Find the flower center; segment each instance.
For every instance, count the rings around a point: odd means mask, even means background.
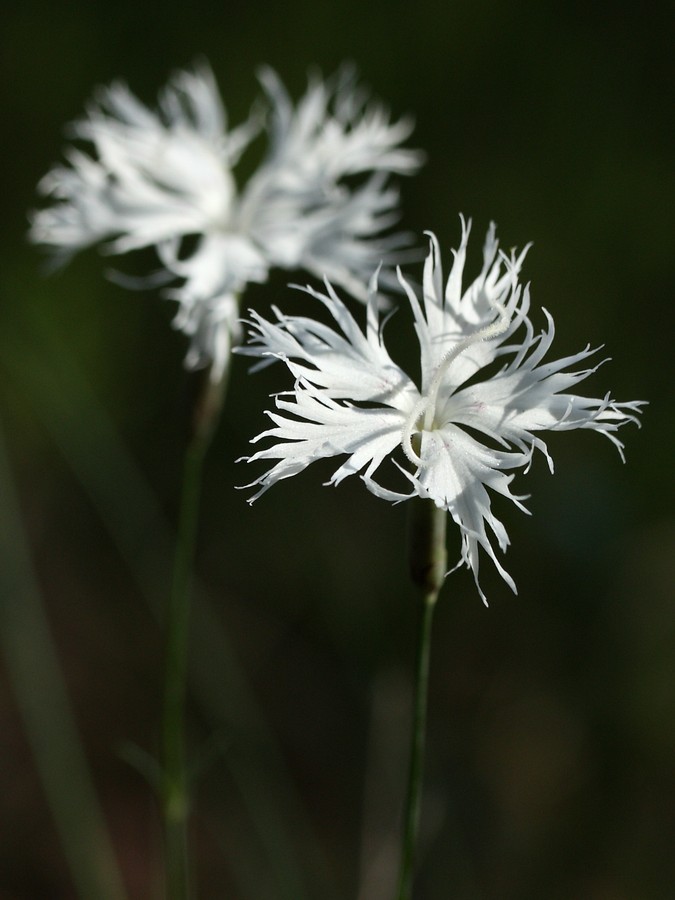
[[[496,299],[491,303],[499,314],[498,318],[488,325],[461,340],[442,357],[437,367],[426,394],[421,397],[408,415],[402,433],[401,446],[407,458],[416,466],[421,467],[423,462],[413,444],[413,434],[434,430],[439,389],[448,370],[452,364],[463,352],[476,343],[493,339],[505,333],[510,326],[511,318],[502,304]]]

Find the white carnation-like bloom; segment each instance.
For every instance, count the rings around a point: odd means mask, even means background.
[[[381,234],[397,220],[398,191],[390,184],[389,175],[414,173],[421,161],[421,153],[400,147],[413,128],[410,120],[391,121],[381,106],[368,100],[346,69],[327,82],[315,77],[295,107],[276,74],[267,68],[259,75],[266,94],[267,113],[256,103],[247,122],[231,130],[212,72],[206,67],[176,74],[161,95],[157,111],[145,107],[121,82],[101,90],[85,117],[71,126],[72,137],[92,145],[91,155],[73,146],[66,151],[67,164],[55,166],[40,182],[39,191],[53,202],[33,216],[30,239],[53,250],[57,263],[67,261],[75,252],[100,241],[105,252],[116,255],[147,246],[155,247],[163,268],[145,283],[166,283],[165,295],[179,302],[175,325],[192,338],[186,366],[210,365],[213,379],[219,379],[226,365],[231,345],[239,341],[239,297],[247,282],[264,282],[271,267],[302,268],[357,293],[379,263],[407,241],[404,234]],[[269,149],[262,163],[243,187],[236,184],[233,171],[245,149],[262,130],[269,135]]]
[[[537,334],[528,316],[530,301],[528,289],[517,280],[527,251],[508,257],[499,252],[493,224],[486,235],[481,274],[464,290],[462,280],[470,225],[462,221],[462,239],[444,289],[438,242],[432,234],[425,264],[421,299],[399,271],[398,276],[410,302],[420,349],[421,377],[418,385],[391,359],[383,341],[376,277],[371,280],[364,333],[326,279],[326,293],[305,289],[324,304],[338,328],[303,317],[287,316],[275,309],[276,323],[251,312],[250,343],[238,351],[249,355],[282,360],[295,378],[294,389],[276,396],[276,411],[267,412],[275,426],[253,439],[274,442],[245,460],[251,463],[273,460],[273,466],[251,484],[260,486],[250,503],[281,479],[295,475],[320,457],[348,456],[330,478],[332,485],[357,472],[373,494],[395,502],[415,496],[430,498],[449,513],[461,532],[461,561],[472,569],[479,592],[479,546],[487,553],[515,593],[515,584],[496,556],[493,541],[503,553],[510,543],[504,526],[491,509],[491,491],[506,497],[527,513],[520,497],[510,492],[515,469],[528,469],[535,449],[544,453],[552,472],[553,463],[540,432],[580,429],[599,431],[615,444],[623,458],[623,446],[615,432],[640,414],[642,401],[618,403],[609,396],[594,400],[569,391],[600,367],[573,369],[597,352],[588,348],[568,357],[544,363],[554,337],[554,319],[544,310],[547,326]],[[382,486],[379,471],[384,461],[394,461],[411,487],[403,492]]]

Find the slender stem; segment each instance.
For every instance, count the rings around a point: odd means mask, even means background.
[[[187,829],[189,806],[189,787],[187,781],[185,755],[185,711],[190,611],[190,593],[196,541],[203,464],[223,397],[224,381],[210,382],[207,372],[195,404],[190,438],[185,458],[172,586],[166,622],[166,651],[162,740],[162,773],[161,796],[164,830],[166,895],[168,900],[186,900],[190,895],[189,860],[187,842]]]
[[[427,702],[431,628],[436,598],[436,593],[427,593],[424,598],[417,652],[417,662],[407,788],[405,807],[398,889],[398,900],[409,900],[412,896],[415,855],[420,818],[425,744],[426,736]]]
[[[186,776],[184,738],[184,726],[189,623],[189,593],[196,532],[199,493],[203,455],[202,448],[190,446],[186,456],[179,526],[172,588],[167,621],[165,684],[162,736],[163,755],[162,782],[162,798],[165,844],[166,889],[169,900],[184,900],[189,896],[188,879],[187,843],[188,790]]]
[[[445,537],[447,513],[439,509],[429,500],[416,501],[411,522],[411,576],[416,585],[421,589],[422,607],[418,643],[407,786],[402,835],[401,854],[397,895],[398,900],[411,900],[420,820],[427,718],[429,667],[433,614],[446,569]]]

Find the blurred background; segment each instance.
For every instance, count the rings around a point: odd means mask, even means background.
[[[404,222],[415,234],[433,228],[446,252],[459,241],[459,211],[473,218],[472,273],[476,274],[484,231],[494,218],[504,248],[535,242],[526,263],[537,327],[545,305],[557,321],[556,358],[601,343],[612,360],[582,386],[585,394],[649,400],[641,430],[625,428],[626,466],[609,443],[588,432],[551,435],[555,477],[540,458],[515,489],[530,495],[531,518],[497,503],[513,543],[505,560],[520,589],[516,598],[486,562],[481,580],[491,603],[486,610],[464,569],[447,580],[433,637],[428,748],[417,898],[421,900],[656,900],[675,896],[675,519],[673,503],[673,30],[670,4],[600,6],[543,2],[339,2],[160,3],[6,0],[0,13],[3,212],[0,228],[0,476],[2,656],[0,671],[0,899],[155,898],[160,876],[159,819],[144,771],[156,753],[162,670],[161,611],[168,585],[190,383],[182,368],[185,340],[169,327],[174,309],[152,292],[129,292],[103,277],[111,261],[89,250],[56,275],[46,273],[44,255],[26,242],[27,213],[37,205],[36,182],[61,156],[65,124],[80,115],[95,86],[121,77],[149,104],[174,69],[210,60],[234,125],[243,119],[258,91],[256,67],[270,63],[297,98],[313,65],[328,75],[347,59],[394,114],[413,113],[417,124],[411,143],[429,154],[420,175],[401,184]],[[193,826],[199,898],[236,900],[385,900],[393,895],[418,611],[405,563],[406,511],[370,496],[356,478],[334,490],[322,486],[331,469],[317,465],[249,507],[236,489],[252,473],[234,462],[263,427],[268,394],[278,388],[279,371],[252,376],[237,358],[224,415],[208,459],[200,528],[190,687],[189,746],[196,765]],[[310,311],[286,289],[289,273],[276,273],[267,285],[251,288],[243,302],[265,313],[271,304]],[[390,325],[401,363],[413,367],[415,351],[396,336],[409,325],[403,310]],[[150,253],[111,264],[138,275],[154,267]],[[460,552],[456,534],[450,529],[450,560]]]

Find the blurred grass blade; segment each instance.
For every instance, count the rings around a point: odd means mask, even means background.
[[[28,739],[78,895],[83,900],[122,900],[125,896],[121,877],[90,776],[87,763],[78,735],[39,589],[36,581],[20,516],[3,435],[0,428],[0,617],[0,640],[9,676]]]
[[[151,609],[159,619],[163,616],[161,601],[168,588],[167,566],[173,555],[174,537],[151,490],[115,428],[54,333],[43,328],[40,336],[49,347],[41,347],[39,357],[20,345],[16,335],[2,346],[2,355],[28,399],[92,501]],[[190,653],[189,681],[194,699],[206,719],[218,726],[231,722],[240,752],[227,752],[225,761],[276,878],[280,898],[300,900],[316,895],[325,900],[336,900],[338,894],[305,809],[297,793],[282,752],[223,629],[213,603],[195,577],[191,628],[194,651]]]

